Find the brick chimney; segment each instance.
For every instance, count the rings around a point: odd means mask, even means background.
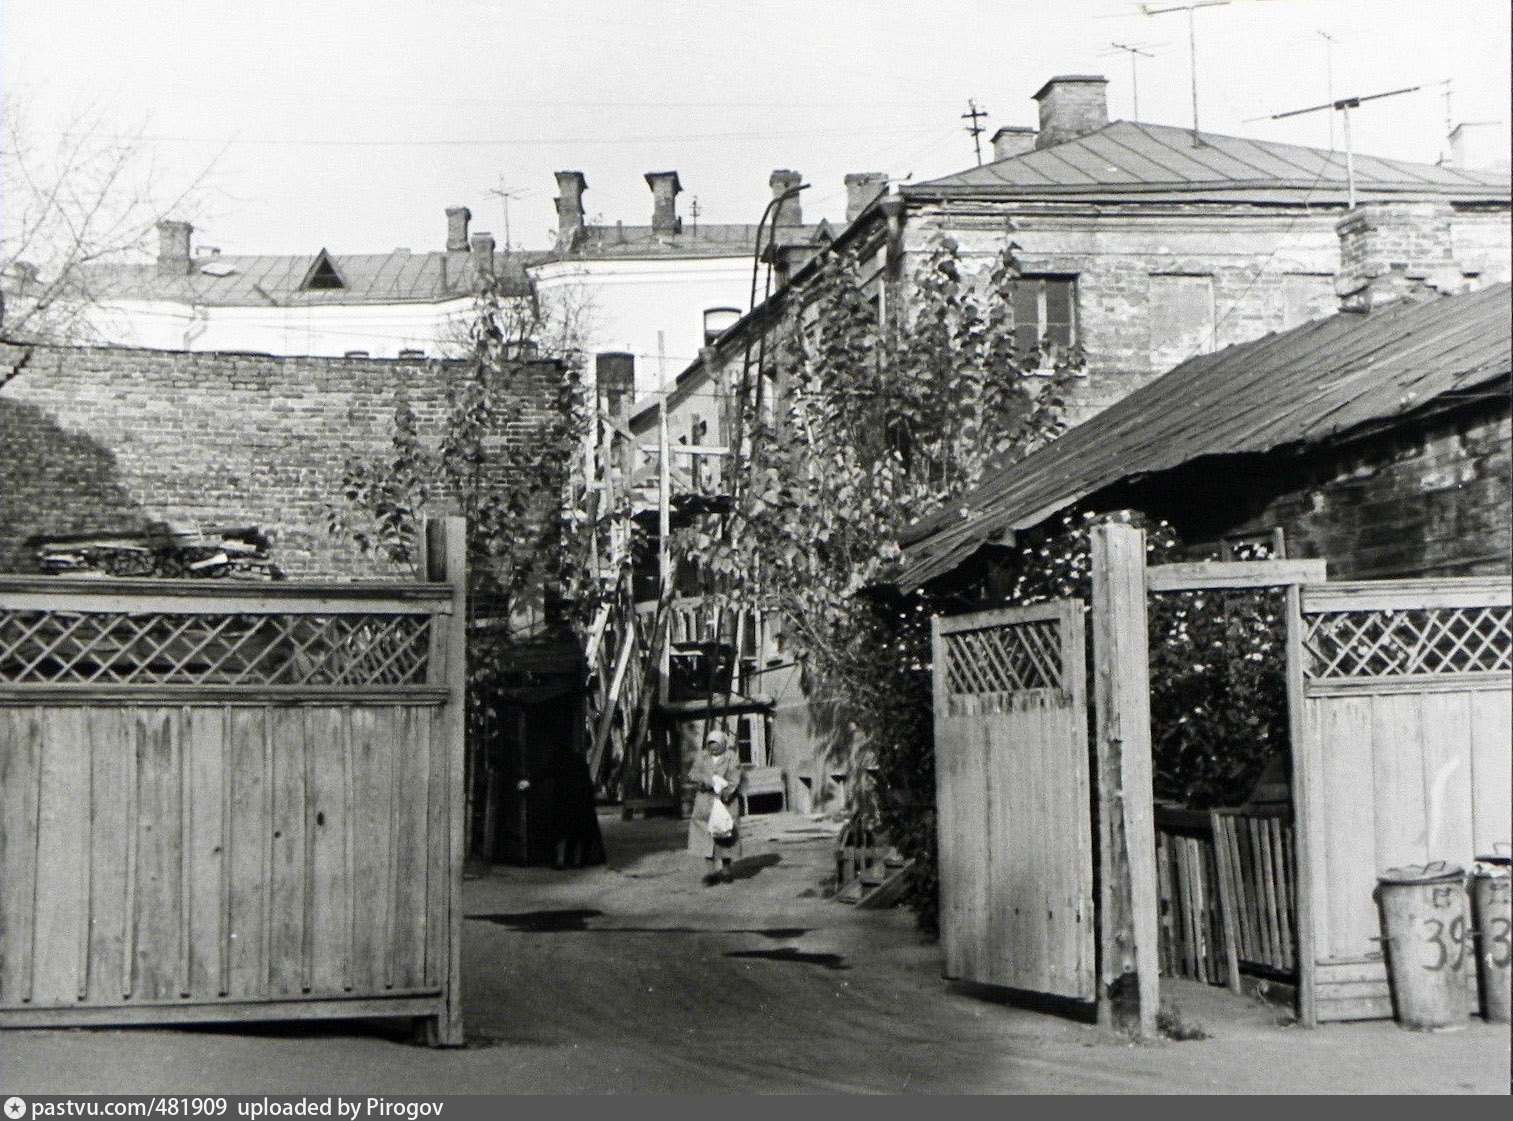
[[[778,227],[802,225],[802,211],[799,195],[795,193],[781,203],[777,208],[774,218],[774,225]],[[799,172],[787,169],[779,169],[773,171],[769,179],[774,198],[781,196],[784,192],[800,185],[803,179]]]
[[[655,235],[673,235],[681,232],[681,222],[676,213],[676,197],[682,190],[677,171],[647,172],[645,178],[653,194],[653,205],[652,228]]]
[[[475,274],[480,277],[493,275],[496,244],[491,232],[479,231],[471,235],[470,248]]]
[[[450,252],[466,252],[469,246],[469,225],[471,218],[471,211],[466,206],[455,206],[446,208],[447,228],[446,250]]]
[[[634,395],[634,381],[635,359],[632,354],[620,352],[605,352],[596,355],[596,373],[597,393],[602,409],[613,417],[627,414]]]
[[[853,221],[868,205],[887,192],[888,181],[885,173],[877,172],[848,173],[844,178],[847,194],[846,222]]]
[[[555,201],[558,217],[556,248],[560,251],[571,251],[581,241],[585,225],[583,195],[587,188],[586,178],[581,171],[557,171],[555,177],[559,193]]]
[[[1108,124],[1106,94],[1107,78],[1095,75],[1061,75],[1050,79],[1033,97],[1039,104],[1039,132],[1034,147],[1038,149],[1071,140],[1095,131]]]
[[[179,220],[163,220],[158,223],[159,249],[157,260],[157,272],[164,275],[187,275],[191,268],[191,240],[193,228],[190,222]]]
[[[1336,224],[1341,256],[1335,287],[1343,311],[1364,312],[1389,301],[1407,296],[1421,296],[1465,290],[1469,282],[1454,259],[1451,232],[1452,208],[1447,204],[1427,202],[1372,202],[1359,205]]]
[[[1005,126],[998,129],[991,138],[995,161],[1017,156],[1033,150],[1037,147],[1037,130],[1028,126]]]

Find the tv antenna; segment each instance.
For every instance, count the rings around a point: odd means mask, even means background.
[[[1333,47],[1337,41],[1336,37],[1323,30],[1316,30],[1315,34],[1325,41],[1326,67],[1326,93],[1332,105],[1334,99],[1333,71],[1332,62]],[[1328,118],[1329,126],[1329,151],[1335,151],[1335,140],[1334,117],[1332,113]]]
[[[1366,102],[1417,91],[1423,86],[1415,86],[1374,94],[1342,98],[1328,103],[1271,115],[1267,118],[1253,118],[1276,120],[1324,110],[1334,110],[1342,113],[1342,125],[1346,158],[1348,207],[1353,210],[1356,204],[1350,117],[1350,110]]]
[[[1198,0],[1193,3],[1158,8],[1148,4],[1140,4],[1140,10],[1147,16],[1155,16],[1180,11],[1187,11],[1189,39],[1190,80],[1192,111],[1192,139],[1194,148],[1203,146],[1199,133],[1198,98],[1196,75],[1196,42],[1194,13],[1197,9],[1228,5],[1231,0]]]
[[[501,200],[503,212],[504,232],[504,248],[506,252],[511,251],[510,214],[510,201],[527,197],[531,192],[509,188],[501,175],[498,188],[488,190],[488,194]]]
[[[978,108],[974,99],[969,99],[969,112],[960,115],[962,119],[971,121],[965,130],[972,135],[978,167],[983,164],[980,143],[980,135],[986,128],[979,124],[979,120],[985,120],[988,116],[987,110]]]
[[[1138,72],[1137,67],[1138,57],[1155,58],[1154,54],[1139,45],[1114,42],[1109,45],[1113,50],[1101,52],[1105,56],[1116,52],[1124,52],[1129,55],[1131,68],[1132,96],[1133,101],[1132,118],[1137,121],[1140,119],[1138,104]]]

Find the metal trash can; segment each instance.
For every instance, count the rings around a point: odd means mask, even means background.
[[[1510,886],[1513,882],[1512,858],[1507,854],[1477,856],[1471,879],[1471,896],[1477,936],[1477,962],[1482,1014],[1489,1021],[1508,1023],[1510,1019],[1510,990],[1513,986],[1513,971],[1510,967],[1510,899]]]
[[[1380,876],[1376,893],[1397,1022],[1413,1030],[1432,1030],[1466,1025],[1471,939],[1469,930],[1464,869],[1444,862],[1390,869]]]

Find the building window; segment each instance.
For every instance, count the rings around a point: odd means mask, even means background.
[[[1164,372],[1194,356],[1215,349],[1215,303],[1213,277],[1209,275],[1166,275],[1150,275],[1149,327],[1151,361],[1154,372]]]
[[[1014,314],[1016,347],[1022,355],[1037,350],[1041,353],[1041,365],[1048,369],[1078,344],[1076,278],[1071,276],[1022,276],[1011,281],[1011,296]]]
[[[301,285],[303,290],[343,290],[346,286],[335,264],[326,251],[322,249],[306,273]]]

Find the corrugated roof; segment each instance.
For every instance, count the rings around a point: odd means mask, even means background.
[[[87,280],[95,299],[158,299],[212,306],[290,306],[443,302],[471,295],[476,287],[473,255],[464,251],[411,253],[405,249],[379,254],[327,254],[345,285],[341,288],[308,290],[301,287],[320,254],[272,255],[220,255],[195,257],[187,274],[160,273],[156,263],[100,265],[86,271]],[[528,295],[531,287],[525,269],[549,256],[545,253],[494,253],[495,269],[506,281],[508,294]]]
[[[1187,361],[1021,461],[989,474],[974,492],[927,517],[906,535],[902,586],[915,587],[950,571],[986,542],[1009,530],[1030,528],[1086,496],[1127,479],[1173,468],[1205,456],[1257,453],[1317,442],[1366,424],[1413,412],[1442,396],[1508,376],[1513,363],[1513,288],[1504,282],[1472,293],[1419,302],[1403,301],[1363,314],[1344,313]]]
[[[1203,145],[1194,146],[1190,129],[1117,120],[1087,135],[926,182],[900,187],[908,197],[1034,198],[1068,196],[1122,200],[1202,200],[1266,203],[1343,201],[1348,187],[1344,152],[1199,132]],[[1441,197],[1505,200],[1510,196],[1509,174],[1392,160],[1357,154],[1353,157],[1357,197]]]

